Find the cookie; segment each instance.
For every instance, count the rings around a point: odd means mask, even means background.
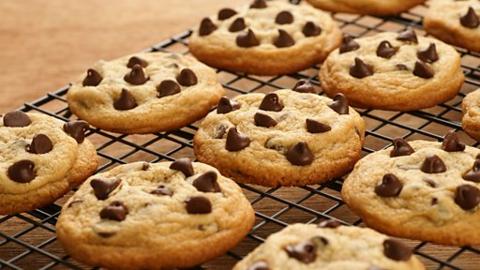
[[[372,36],[355,39],[349,36],[345,36],[339,49],[331,53],[322,66],[320,72],[321,86],[330,97],[342,92],[347,96],[352,105],[364,108],[404,111],[408,111],[431,107],[455,97],[463,84],[464,76],[461,68],[460,57],[454,48],[436,39],[417,36],[413,30],[408,29],[400,33],[380,33]]]
[[[430,7],[424,19],[424,29],[430,34],[448,43],[474,51],[480,52],[480,1],[476,0],[464,1],[457,1],[438,0],[430,2]]]
[[[11,214],[33,210],[50,204],[73,188],[81,183],[97,169],[97,161],[95,147],[84,137],[84,133],[88,126],[84,121],[78,121],[65,123],[45,115],[17,111],[7,113],[0,118],[0,168],[0,215]]]
[[[96,127],[115,132],[124,133],[148,133],[171,130],[180,128],[201,118],[216,104],[224,92],[222,86],[218,83],[215,71],[188,56],[159,52],[153,53],[140,53],[110,61],[98,61],[84,76],[83,80],[72,85],[68,92],[67,99],[72,112]]]
[[[462,124],[463,130],[467,133],[472,137],[478,141],[480,141],[480,89],[478,89],[470,93],[463,99],[462,104],[463,116],[462,120]]]
[[[232,270],[262,270],[273,269],[277,270],[304,269],[320,269],[337,270],[344,269],[367,270],[383,269],[396,270],[416,270],[425,269],[422,263],[412,254],[412,250],[400,241],[386,236],[367,228],[343,226],[334,221],[325,221],[318,225],[308,224],[297,224],[291,225],[277,233],[270,235],[264,243],[258,247],[235,266]]]
[[[229,70],[261,75],[274,75],[291,73],[305,69],[321,61],[335,48],[341,43],[341,32],[329,14],[316,9],[306,4],[295,5],[286,0],[267,1],[263,0],[257,0],[250,4],[236,10],[227,8],[220,10],[217,16],[203,19],[197,31],[193,33],[189,41],[189,48],[192,54],[201,61],[211,66]]]
[[[368,226],[385,233],[396,236],[444,244],[463,246],[480,244],[480,235],[476,232],[480,223],[480,210],[478,206],[480,202],[480,149],[463,145],[454,132],[447,134],[443,142],[415,141],[407,142],[402,139],[395,139],[393,147],[371,154],[359,161],[344,183],[341,196],[351,209],[359,215]]]
[[[387,0],[389,1],[381,0],[306,0],[314,6],[321,9],[330,11],[335,12],[341,12],[359,14],[367,14],[381,16],[392,15],[400,13],[406,11],[414,6],[422,4],[426,0]]]
[[[365,130],[364,122],[357,112],[348,106],[348,102],[341,94],[333,100],[311,93],[301,93],[286,89],[268,94],[256,93],[238,96],[233,101],[226,98],[221,99],[216,111],[211,112],[202,122],[194,138],[194,150],[198,159],[219,169],[223,174],[231,177],[238,182],[270,186],[300,186],[321,183],[343,175],[351,169],[360,156]]]
[[[68,201],[64,206],[56,226],[58,238],[64,247],[73,258],[93,266],[100,266],[110,269],[166,269],[191,267],[221,255],[234,246],[248,233],[254,223],[254,211],[237,184],[231,180],[220,175],[216,169],[201,163],[193,163],[188,159],[180,159],[174,162],[164,162],[152,164],[139,162],[119,166],[109,171],[90,177]]]

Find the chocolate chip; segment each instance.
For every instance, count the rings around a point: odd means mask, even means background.
[[[294,40],[285,30],[279,29],[278,32],[279,32],[279,36],[277,38],[274,42],[274,45],[279,48],[283,48],[290,47],[296,44]]]
[[[4,126],[9,127],[23,127],[27,126],[31,124],[31,120],[27,114],[21,111],[12,111],[14,112],[9,112],[4,115],[3,118],[3,122]]]
[[[121,221],[125,220],[128,213],[128,209],[125,204],[119,201],[114,201],[109,205],[103,208],[100,212],[100,217],[103,219],[107,219],[117,221]]]
[[[308,81],[303,79],[297,82],[294,87],[293,90],[294,91],[302,93],[316,93],[314,86]]]
[[[88,69],[87,71],[87,75],[84,79],[82,83],[83,86],[98,86],[101,82],[103,79],[103,78],[96,70],[92,69]]]
[[[228,113],[232,111],[238,110],[240,108],[240,104],[226,97],[222,97],[219,102],[217,106],[217,113],[220,114],[224,114]]]
[[[226,144],[226,150],[233,152],[239,151],[249,146],[251,141],[248,137],[238,132],[236,128],[232,127],[233,128],[230,128],[227,135]]]
[[[149,77],[146,76],[142,67],[143,66],[138,65],[134,65],[130,72],[125,75],[124,78],[125,81],[133,85],[141,85],[145,83],[145,82],[149,80]]]
[[[384,251],[384,255],[389,258],[396,261],[407,261],[411,258],[412,254],[412,253],[411,249],[401,242],[397,240],[393,239],[386,239],[383,243]]]
[[[331,130],[331,128],[329,125],[321,123],[315,120],[311,119],[306,119],[306,121],[307,131],[311,133],[322,133],[327,132]]]
[[[396,39],[402,41],[407,42],[418,43],[418,41],[416,33],[413,29],[409,28],[404,31],[399,33]]]
[[[8,168],[8,177],[12,180],[16,182],[23,183],[27,183],[33,180],[36,176],[35,169],[35,165],[32,161],[28,160],[21,160],[16,162]]]
[[[387,174],[383,176],[383,178],[381,184],[376,186],[375,188],[375,192],[378,196],[383,197],[397,197],[400,193],[403,187],[402,183],[395,175],[391,174]]]
[[[334,102],[327,106],[336,112],[341,115],[344,114],[349,114],[349,107],[347,98],[343,94],[339,93],[333,98]]]
[[[217,28],[217,27],[212,21],[210,18],[205,18],[201,21],[199,29],[199,36],[207,36],[214,32]]]
[[[133,68],[135,65],[139,65],[144,68],[148,66],[148,62],[145,60],[135,56],[134,56],[130,58],[127,64],[128,69],[129,68]]]
[[[294,16],[288,11],[280,11],[282,12],[278,13],[275,19],[275,22],[280,25],[289,24],[293,23],[294,19]]]
[[[464,184],[466,185],[461,185],[457,187],[455,194],[455,203],[460,206],[463,210],[470,210],[476,207],[480,202],[480,191],[477,187],[470,185]]]
[[[150,163],[147,162],[143,162],[141,169],[143,171],[147,171],[150,167]]]
[[[181,171],[186,177],[190,177],[190,176],[194,175],[194,171],[191,160],[188,158],[180,158],[171,163],[171,164],[169,168],[173,170]]]
[[[197,84],[198,82],[197,76],[195,74],[192,70],[188,68],[185,68],[181,70],[180,74],[176,78],[178,83],[183,86],[187,87],[192,86]]]
[[[218,20],[225,20],[230,18],[236,15],[238,13],[234,10],[229,8],[224,8],[220,10],[218,14]]]
[[[292,244],[288,245],[283,249],[287,252],[288,256],[306,264],[308,264],[314,261],[315,261],[317,248],[316,245],[310,240],[306,240],[308,241],[301,242],[297,244]]]
[[[171,80],[164,80],[156,87],[158,94],[158,96],[159,98],[167,96],[174,95],[181,92],[181,89],[179,85],[175,81]]]
[[[265,127],[267,128],[276,126],[278,122],[268,115],[263,113],[257,112],[254,116],[254,121],[256,126]]]
[[[114,101],[113,105],[116,110],[121,110],[121,111],[125,110],[129,110],[134,108],[138,106],[135,99],[133,95],[126,89],[122,89],[121,92],[120,97],[116,100]]]
[[[252,264],[252,265],[247,268],[247,270],[270,270],[269,266],[268,266],[267,262],[263,261],[257,261]]]
[[[390,157],[406,156],[410,155],[415,152],[413,148],[409,145],[409,143],[402,138],[397,138],[393,140],[393,148],[391,152],[390,153]]]
[[[322,31],[321,27],[317,26],[314,22],[310,21],[306,23],[303,28],[302,31],[305,37],[312,37],[320,35],[322,32]]]
[[[324,220],[318,224],[318,227],[323,228],[331,228],[333,229],[338,227],[342,225],[339,221],[335,220]]]
[[[434,198],[431,199],[431,205],[435,205],[438,204],[438,199],[434,197]]]
[[[30,153],[37,154],[44,154],[50,152],[53,148],[53,144],[49,138],[49,137],[43,134],[38,134],[33,137],[31,144],[27,146],[26,150]]]
[[[106,200],[111,192],[117,188],[120,185],[121,181],[120,179],[109,180],[97,179],[92,179],[90,183],[90,185],[93,189],[95,197],[99,200]]]
[[[414,69],[413,74],[419,77],[426,79],[432,78],[434,75],[434,71],[429,65],[425,63],[420,61],[416,61]]]
[[[450,131],[444,138],[442,145],[442,149],[448,152],[460,152],[464,151],[466,146],[460,140],[458,136],[458,134],[453,131]]]
[[[211,203],[209,199],[203,196],[194,196],[187,199],[186,204],[186,209],[189,214],[206,214],[211,213],[212,209],[212,207]]]
[[[245,29],[246,28],[246,24],[244,18],[238,18],[234,20],[230,26],[229,29],[230,32],[237,32]]]
[[[150,193],[154,195],[165,196],[171,196],[173,195],[173,191],[169,188],[163,185],[161,185],[157,187],[157,188],[150,192]]]
[[[372,66],[367,64],[359,58],[357,56],[355,59],[355,63],[350,67],[349,74],[354,77],[357,78],[361,79],[370,76],[374,74]]]
[[[254,0],[252,4],[251,3],[250,8],[259,9],[267,8],[267,5],[265,0]]]
[[[390,42],[388,41],[382,41],[377,48],[376,55],[383,58],[389,59],[398,52],[398,48],[392,46]]]
[[[478,159],[476,160],[475,160],[474,164],[471,170],[467,171],[463,176],[463,179],[469,181],[477,183],[480,183],[480,160]]]
[[[68,122],[64,124],[63,129],[67,134],[76,140],[79,144],[83,142],[85,138],[85,133],[86,131],[89,127],[88,123],[82,120],[77,120],[79,121],[74,121]]]
[[[433,180],[429,179],[424,179],[423,181],[429,185],[430,187],[435,188],[437,185]]]
[[[444,163],[437,155],[433,155],[426,158],[421,166],[421,171],[425,172],[426,173],[441,173],[447,171],[446,167]]]
[[[339,49],[339,53],[342,54],[347,52],[354,51],[360,48],[360,45],[356,42],[352,36],[345,34],[344,33],[341,45]]]
[[[424,62],[429,63],[433,63],[439,60],[439,57],[436,49],[436,45],[433,43],[431,43],[426,49],[418,51],[417,54],[418,59],[419,59]]]
[[[221,124],[217,126],[217,127],[214,131],[213,137],[217,139],[219,139],[223,138],[225,134],[227,129],[228,129],[228,126]]]
[[[307,144],[308,143],[303,142],[299,142],[288,149],[286,156],[287,159],[291,164],[299,166],[304,166],[309,165],[313,162],[314,158],[314,156]]]
[[[272,93],[265,95],[259,107],[259,109],[266,111],[273,111],[277,112],[281,111],[284,107],[284,106],[278,95],[275,93]]]
[[[207,172],[202,174],[195,179],[192,183],[192,184],[198,191],[203,192],[221,192],[220,186],[219,185],[217,181],[217,173],[213,171],[209,171]]]
[[[407,71],[410,69],[405,65],[403,64],[396,64],[395,66],[398,70]]]
[[[260,43],[258,39],[256,37],[254,33],[250,28],[246,33],[239,34],[236,39],[236,44],[240,47],[247,48],[254,47],[260,45]]]
[[[470,6],[466,14],[460,17],[460,22],[464,27],[471,28],[476,28],[480,25],[480,21],[479,17],[476,13],[474,9]]]

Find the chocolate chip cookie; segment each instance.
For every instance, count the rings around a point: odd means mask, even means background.
[[[480,52],[480,1],[476,0],[462,1],[447,1],[437,0],[435,1],[431,1],[429,10],[424,19],[424,29],[430,34],[448,43],[475,51]]]
[[[217,16],[203,19],[197,31],[192,34],[189,43],[190,51],[201,61],[218,68],[261,75],[273,75],[290,73],[301,70],[321,61],[335,48],[339,45],[341,38],[341,33],[338,27],[329,14],[314,8],[306,4],[295,5],[286,0],[267,1],[263,0],[255,0],[251,4],[235,10],[228,8],[224,8],[218,12]]]
[[[464,98],[462,103],[463,115],[462,122],[463,130],[467,133],[472,137],[478,141],[480,141],[480,89],[478,89],[470,93]]]
[[[159,52],[153,53],[140,53],[110,61],[99,61],[85,74],[83,80],[72,85],[68,92],[67,99],[72,112],[96,127],[115,132],[124,133],[147,133],[177,129],[198,120],[208,113],[212,106],[216,104],[224,92],[222,86],[218,83],[215,71],[188,56]]]
[[[462,246],[480,244],[480,236],[477,232],[480,220],[480,149],[468,146],[459,141],[457,134],[450,132],[445,136],[444,143],[424,141],[417,141],[407,142],[402,139],[396,139],[393,143],[393,147],[371,154],[359,161],[343,185],[342,196],[350,208],[359,215],[368,226],[385,233],[396,236],[438,243]]]
[[[461,67],[460,56],[454,48],[436,39],[418,36],[411,28],[399,33],[380,33],[372,36],[355,39],[349,36],[344,36],[342,44],[340,48],[331,53],[322,66],[320,72],[321,86],[330,97],[342,92],[347,96],[352,105],[365,108],[405,111],[415,110],[434,106],[453,98],[459,91],[464,81],[464,77]]]
[[[50,204],[82,182],[96,170],[98,161],[97,162],[95,147],[84,137],[84,133],[88,126],[87,122],[79,121],[64,123],[51,117],[39,114],[15,111],[4,114],[0,119],[0,215],[10,214],[28,211]]]
[[[334,12],[342,12],[360,14],[366,14],[382,16],[398,14],[426,1],[424,0],[306,0],[314,6],[322,9]]]
[[[267,186],[287,186],[296,185],[300,186],[325,182],[335,177],[341,176],[351,169],[360,156],[365,130],[364,122],[357,112],[348,106],[348,100],[342,95],[335,96],[334,100],[311,93],[301,93],[285,89],[266,94],[255,93],[239,96],[232,100],[225,97],[221,99],[216,111],[211,112],[202,122],[194,138],[194,150],[198,159],[217,168],[224,174],[239,182],[257,184]]]
[[[231,180],[220,175],[216,169],[201,163],[193,163],[188,159],[180,159],[173,162],[164,162],[152,164],[141,162],[118,166],[110,171],[91,176],[68,201],[64,206],[57,223],[57,235],[63,246],[73,258],[93,266],[100,266],[111,269],[173,269],[194,266],[223,254],[238,243],[252,227],[254,220],[254,212],[238,185]]]
[[[325,221],[317,225],[297,224],[291,225],[267,238],[266,242],[262,244],[236,265],[232,270],[262,270],[273,269],[278,270],[305,269],[344,269],[367,270],[383,269],[396,270],[416,270],[425,269],[422,263],[412,254],[412,250],[400,241],[386,236],[367,228],[343,226],[334,221]]]

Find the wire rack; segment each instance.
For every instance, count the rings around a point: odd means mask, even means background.
[[[266,237],[292,223],[316,223],[325,219],[337,219],[346,224],[362,226],[361,219],[350,211],[339,196],[343,180],[337,179],[323,185],[286,188],[266,188],[249,185],[241,185],[246,195],[256,210],[256,223],[249,235],[235,248],[231,250],[225,255],[203,265],[203,269],[230,269],[240,259],[264,241]],[[367,124],[367,134],[363,151],[363,155],[391,146],[391,140],[396,137],[403,137],[409,139],[440,140],[448,130],[461,128],[461,101],[468,92],[480,87],[480,54],[457,48],[462,57],[462,66],[467,80],[461,92],[453,99],[444,104],[426,110],[411,112],[391,112],[375,110],[359,110]],[[63,203],[71,196],[71,192],[52,205],[26,213],[4,216],[0,216],[0,269],[90,269],[69,257],[61,247],[55,236],[55,224]],[[98,171],[104,171],[120,164],[141,160],[155,162],[174,159],[180,157],[193,157],[192,140],[199,123],[195,123],[176,131],[143,135],[124,135],[107,132],[99,129],[91,129],[86,135],[96,145],[101,163]],[[360,15],[334,14],[334,18],[339,24],[344,32],[357,36],[366,36],[385,31],[399,31],[409,27],[415,28],[419,34],[425,34],[421,27],[426,6],[419,6],[406,13],[393,17],[382,18]],[[319,66],[314,66],[306,70],[285,76],[254,76],[218,70],[218,75],[230,97],[253,92],[268,92],[283,88],[290,88],[300,79],[306,79],[319,86],[318,76]],[[480,269],[480,247],[456,247],[436,245],[430,243],[406,240],[428,269]],[[23,111],[36,111],[67,121],[74,118],[68,108],[65,97],[69,87],[66,86],[36,101],[24,104]],[[191,31],[187,31],[154,46],[146,51],[164,51],[188,54],[188,41]],[[466,143],[476,146],[476,142],[460,131],[460,135]]]

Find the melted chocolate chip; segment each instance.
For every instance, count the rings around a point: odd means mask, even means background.
[[[27,183],[33,180],[36,176],[35,169],[35,165],[32,161],[28,160],[21,160],[16,162],[8,168],[8,172],[7,173],[9,178],[14,181],[20,183]]]
[[[434,75],[434,71],[429,65],[425,63],[420,61],[416,61],[414,69],[413,74],[417,76],[425,79],[429,79],[433,77]]]
[[[370,76],[374,74],[373,68],[372,66],[367,64],[359,58],[357,56],[355,59],[355,63],[350,67],[349,74],[354,77],[357,78],[361,79]]]
[[[476,160],[475,160],[474,164],[471,170],[467,171],[463,176],[463,179],[469,181],[477,183],[480,183],[480,160],[478,159]]]
[[[154,195],[165,196],[171,196],[173,195],[173,191],[169,188],[163,185],[161,185],[157,187],[157,188],[150,192],[150,193]]]
[[[396,39],[401,41],[414,43],[418,43],[418,41],[416,33],[413,29],[410,28],[398,34],[397,38]]]
[[[334,102],[329,105],[329,109],[330,108],[336,112],[341,115],[344,114],[349,114],[349,107],[347,98],[343,94],[339,93],[333,98]]]
[[[291,164],[299,166],[304,166],[309,165],[313,162],[315,157],[305,142],[299,142],[288,149],[286,156],[287,159]]]
[[[254,0],[252,4],[251,3],[250,8],[256,9],[260,9],[267,8],[267,5],[265,0]]]
[[[278,32],[279,32],[279,36],[277,38],[274,42],[274,45],[279,48],[283,48],[290,47],[294,45],[295,45],[295,40],[291,37],[292,36],[285,31],[286,30],[279,29]]]
[[[175,81],[171,80],[164,80],[156,87],[158,94],[158,96],[159,98],[167,96],[174,95],[181,92],[181,89],[179,85]]]
[[[311,119],[306,119],[306,123],[307,131],[310,133],[322,133],[327,132],[331,130],[331,128],[329,125],[321,123],[315,120]]]
[[[212,207],[211,203],[209,199],[203,196],[193,196],[195,197],[190,197],[186,202],[186,209],[189,214],[206,214],[211,213],[212,209]]]
[[[254,121],[256,126],[265,127],[267,128],[276,126],[277,125],[277,121],[268,115],[263,113],[257,112],[254,116]]]
[[[120,179],[109,180],[97,179],[92,179],[90,183],[90,185],[92,188],[94,192],[95,197],[99,200],[106,200],[111,192],[117,188],[120,184],[121,183]]]
[[[21,111],[12,111],[14,112],[9,112],[4,115],[3,118],[3,122],[4,126],[9,127],[23,127],[27,126],[31,124],[31,120],[27,114]]]
[[[219,185],[217,181],[217,173],[213,171],[209,171],[207,172],[202,174],[195,179],[192,183],[192,184],[198,191],[203,192],[221,192],[220,186]]]
[[[190,176],[194,175],[194,171],[191,160],[188,158],[180,158],[171,163],[171,164],[169,168],[173,170],[181,171],[186,177],[190,177]]]
[[[214,132],[213,137],[217,139],[221,139],[223,138],[225,134],[227,129],[228,129],[228,126],[221,124],[219,125],[218,125]]]
[[[447,169],[443,161],[437,155],[433,155],[426,158],[421,166],[421,171],[425,172],[426,173],[441,173],[446,171]]]
[[[339,221],[335,220],[324,220],[318,224],[318,227],[323,228],[331,228],[333,229],[338,227],[342,225]]]
[[[280,25],[289,24],[293,23],[294,19],[294,16],[288,11],[280,11],[282,12],[278,13],[275,19],[275,22]]]
[[[128,209],[125,204],[119,201],[114,201],[109,205],[103,208],[100,212],[100,217],[103,219],[107,219],[117,221],[121,221],[125,220],[128,213]]]
[[[114,101],[113,106],[116,110],[121,110],[121,111],[125,110],[129,110],[134,108],[138,106],[135,99],[133,95],[126,89],[122,89],[120,96],[117,100]]]
[[[79,121],[74,121],[68,122],[64,124],[63,129],[67,134],[76,140],[79,144],[83,142],[85,138],[85,133],[86,131],[89,127],[88,123],[82,120],[77,120]]]
[[[435,43],[431,43],[426,49],[418,51],[417,54],[418,59],[426,63],[433,63],[439,60],[439,57],[437,52]]]
[[[183,68],[180,73],[177,77],[176,79],[179,84],[186,87],[192,86],[197,84],[198,82],[197,76],[195,74],[192,70],[188,68]]]
[[[236,32],[244,30],[246,28],[246,24],[244,18],[238,18],[234,20],[230,26],[229,29],[230,32]]]
[[[378,196],[383,197],[397,197],[400,193],[403,187],[402,183],[395,175],[391,174],[387,174],[383,176],[383,178],[381,184],[376,186],[375,188],[375,192]]]
[[[147,162],[143,162],[141,169],[143,171],[147,171],[150,167],[150,163]]]
[[[442,144],[442,149],[448,152],[460,152],[464,151],[466,146],[460,140],[458,136],[458,134],[453,131],[450,131],[444,138],[444,140]]]
[[[267,262],[263,261],[257,261],[252,264],[252,265],[247,268],[247,270],[270,270],[269,266],[268,266]]]
[[[315,88],[309,81],[302,79],[297,82],[294,87],[293,90],[294,91],[302,93],[316,93]]]
[[[103,78],[96,70],[92,69],[88,69],[87,71],[87,75],[84,79],[82,83],[83,86],[98,86],[101,82],[103,79]]]
[[[219,102],[217,108],[217,113],[220,114],[225,114],[239,109],[240,108],[240,104],[226,97],[222,97]]]
[[[226,143],[226,150],[233,152],[239,151],[249,146],[251,141],[250,140],[247,136],[240,133],[239,133],[235,127],[229,129],[227,136]]]
[[[146,76],[142,67],[143,66],[138,65],[134,65],[130,72],[125,75],[124,78],[125,81],[133,85],[141,85],[143,84],[149,80],[149,77]]]
[[[355,40],[354,42],[354,37],[350,36],[351,35],[344,34],[341,45],[339,49],[339,53],[342,54],[347,52],[354,51],[360,48],[360,46]]]
[[[30,153],[35,154],[44,154],[50,152],[53,148],[53,144],[49,137],[43,134],[38,134],[33,137],[31,144],[27,146],[26,150]]]
[[[316,245],[310,240],[306,240],[308,241],[301,242],[297,244],[292,244],[288,245],[283,249],[287,252],[288,256],[306,264],[308,264],[314,261],[315,261],[317,248]]]
[[[234,10],[229,8],[224,8],[220,10],[218,14],[218,20],[225,20],[230,18],[236,15],[238,13]]]
[[[270,93],[270,94],[265,95],[259,107],[260,110],[269,111],[273,111],[277,112],[281,111],[284,107],[284,106],[278,95],[274,93]]]
[[[430,187],[435,188],[437,185],[433,180],[429,179],[424,179],[423,181],[429,185]]]
[[[384,250],[384,254],[386,257],[396,261],[407,261],[411,258],[412,254],[412,253],[411,249],[401,242],[397,240],[393,239],[386,239],[383,243]]]
[[[435,205],[438,204],[438,199],[434,197],[434,198],[431,199],[431,205]]]
[[[127,64],[128,69],[129,68],[133,68],[135,65],[139,65],[144,68],[148,66],[148,62],[145,60],[135,56],[134,56],[130,58]]]
[[[302,34],[303,33],[305,37],[312,37],[320,35],[322,32],[322,31],[321,27],[320,27],[311,21],[308,21],[304,26],[302,30]]]
[[[406,65],[402,64],[396,64],[395,67],[399,70],[404,71],[408,71],[409,69]]]
[[[413,148],[409,145],[409,143],[402,138],[397,138],[393,140],[393,148],[391,152],[390,153],[390,157],[406,156],[410,155],[415,152]]]
[[[217,27],[212,21],[210,18],[205,18],[201,21],[199,29],[199,36],[207,36],[214,32],[217,28]]]
[[[455,203],[460,206],[463,210],[470,210],[476,207],[480,202],[480,191],[477,187],[470,185],[464,184],[466,185],[461,185],[457,187],[455,194]]]
[[[390,42],[388,41],[382,41],[377,48],[376,55],[383,58],[389,59],[398,52],[398,48],[392,46]]]
[[[250,28],[246,33],[239,34],[236,39],[236,43],[239,47],[246,48],[254,47],[260,45],[260,43],[258,39],[256,37],[254,33]]]
[[[460,17],[460,22],[464,27],[471,28],[476,28],[480,25],[480,21],[479,17],[476,13],[474,9],[470,6],[466,14]]]

